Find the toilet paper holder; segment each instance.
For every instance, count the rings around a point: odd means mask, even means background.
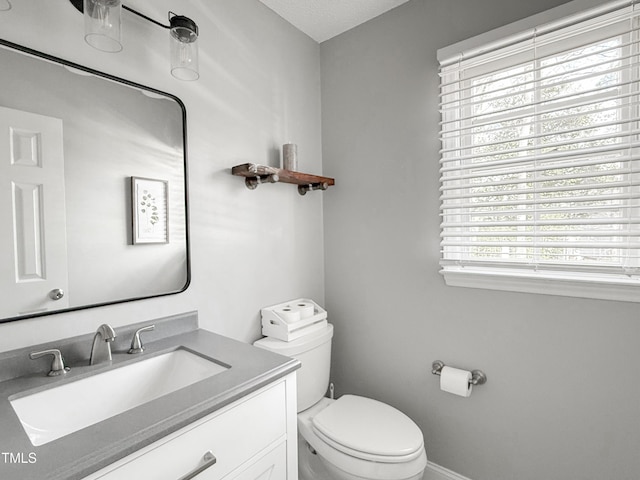
[[[485,373],[480,370],[471,370],[472,377],[470,381],[471,385],[481,385],[486,383],[487,377]],[[437,360],[432,363],[432,374],[437,375],[441,375],[441,369],[445,366],[444,362],[440,361],[441,360]]]

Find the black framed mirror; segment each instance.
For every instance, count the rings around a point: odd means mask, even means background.
[[[5,296],[0,305],[0,322],[4,322],[182,292],[188,287],[190,279],[186,128],[186,108],[177,97],[0,39],[0,218],[0,289]]]

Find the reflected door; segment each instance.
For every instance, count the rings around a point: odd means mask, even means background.
[[[60,119],[7,108],[0,106],[0,176],[2,197],[0,201],[0,224],[12,227],[0,229],[0,254],[6,258],[3,264],[13,266],[0,273],[0,289],[3,293],[3,299],[0,303],[0,317],[8,317],[44,311],[68,307],[68,292],[64,167],[63,138],[63,125]]]

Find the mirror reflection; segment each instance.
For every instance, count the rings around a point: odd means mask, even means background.
[[[189,279],[188,235],[186,201],[185,108],[176,97],[102,74],[5,42],[0,42],[0,253],[0,290],[4,293],[0,308],[0,322],[101,305],[180,292],[187,287]]]

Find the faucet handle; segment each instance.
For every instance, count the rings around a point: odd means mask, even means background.
[[[155,325],[148,325],[137,330],[135,333],[131,343],[131,347],[127,353],[132,354],[142,353],[144,350],[141,340],[140,335],[141,333],[147,331],[151,331],[155,329]]]
[[[43,356],[48,355],[52,355],[53,357],[51,368],[47,375],[50,376],[57,376],[62,375],[67,373],[70,369],[69,367],[65,367],[62,355],[59,349],[51,349],[38,352],[33,352],[29,354],[30,359],[34,360]]]

